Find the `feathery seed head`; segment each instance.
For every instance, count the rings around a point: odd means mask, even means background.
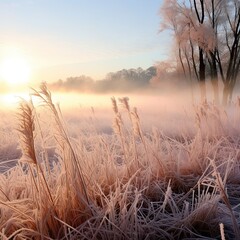
[[[124,97],[122,98],[117,99],[119,100],[119,101],[125,109],[129,112],[130,112],[129,98],[128,97]]]
[[[117,114],[118,112],[118,108],[117,103],[115,97],[112,97],[111,99],[114,113]]]
[[[20,112],[18,115],[19,122],[19,126],[18,131],[20,134],[20,140],[21,148],[23,152],[23,156],[21,160],[22,161],[37,164],[36,153],[35,155],[34,138],[35,138],[34,133],[35,129],[34,120],[34,108],[32,104],[32,102],[22,101],[19,108]]]

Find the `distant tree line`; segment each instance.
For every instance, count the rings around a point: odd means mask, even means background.
[[[222,102],[225,105],[232,100],[233,90],[239,78],[240,58],[240,0],[188,0],[184,1],[174,0],[164,0],[163,4],[160,11],[160,15],[162,18],[161,30],[171,29],[174,34],[176,53],[177,51],[177,63],[181,68],[184,75],[190,82],[197,80],[200,86],[202,100],[206,99],[206,80],[208,76],[211,80],[216,103],[220,103],[219,94],[219,81],[222,81],[223,87]]]
[[[155,65],[145,70],[141,68],[133,69],[123,69],[119,71],[115,72],[108,73],[104,79],[95,81],[90,77],[84,75],[76,77],[70,77],[65,80],[61,80],[61,79],[56,82],[51,84],[50,87],[56,90],[63,91],[69,91],[90,92],[97,93],[120,92],[129,92],[133,91],[144,90],[151,86],[151,79],[156,76],[157,71]]]

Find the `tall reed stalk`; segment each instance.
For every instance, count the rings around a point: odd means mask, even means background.
[[[56,125],[56,127],[59,133],[59,136],[61,136],[62,144],[66,144],[69,148],[73,159],[73,163],[76,168],[78,175],[79,179],[80,179],[84,196],[89,207],[90,201],[87,192],[86,181],[83,172],[82,167],[75,152],[68,134],[66,129],[64,126],[60,108],[56,108],[55,105],[52,100],[51,93],[47,88],[46,83],[42,83],[40,87],[40,91],[36,91],[34,88],[33,91],[34,93],[32,95],[37,97],[48,107],[49,107],[53,114]]]

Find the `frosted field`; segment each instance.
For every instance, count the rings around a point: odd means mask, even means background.
[[[150,132],[153,128],[157,128],[166,134],[171,135],[176,135],[181,136],[184,130],[186,134],[193,134],[194,130],[194,115],[193,113],[194,105],[190,103],[182,96],[171,95],[160,96],[156,94],[152,96],[146,93],[141,95],[134,94],[92,95],[72,93],[53,93],[53,101],[60,106],[68,132],[71,137],[76,138],[83,132],[98,134],[103,134],[110,135],[114,133],[113,128],[114,112],[113,114],[111,98],[115,97],[117,101],[120,98],[129,97],[129,104],[133,107],[137,107],[138,112],[141,119],[141,126],[145,131]],[[1,109],[0,107],[1,119],[0,124],[1,134],[0,159],[5,162],[7,159],[9,164],[2,164],[1,169],[7,170],[8,166],[12,166],[22,155],[19,145],[17,129],[18,125],[17,117],[19,104],[23,98],[29,101],[29,93],[17,93],[16,94],[0,95]],[[44,122],[43,127],[50,126],[49,121],[49,113],[39,107],[39,115]],[[123,119],[129,117],[124,108],[121,107]],[[37,101],[36,105],[40,107],[41,103]]]
[[[71,106],[67,105],[66,96],[53,96],[53,102],[47,90],[43,84],[41,91],[35,93],[33,105],[23,101],[18,110],[11,108],[2,111],[0,126],[1,131],[0,156],[1,160],[0,203],[1,207],[0,234],[3,239],[96,239],[226,239],[239,238],[240,212],[240,191],[239,132],[240,108],[237,102],[226,110],[209,103],[191,105],[184,97],[168,96],[129,96],[129,101],[121,95],[111,100],[111,96],[84,96],[74,96]],[[60,101],[62,112],[54,103]]]

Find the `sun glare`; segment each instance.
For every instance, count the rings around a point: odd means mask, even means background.
[[[0,64],[0,78],[9,85],[12,86],[18,86],[27,83],[30,79],[30,68],[29,64],[26,59],[22,56],[12,55],[14,56],[9,56],[3,59],[1,63]]]

